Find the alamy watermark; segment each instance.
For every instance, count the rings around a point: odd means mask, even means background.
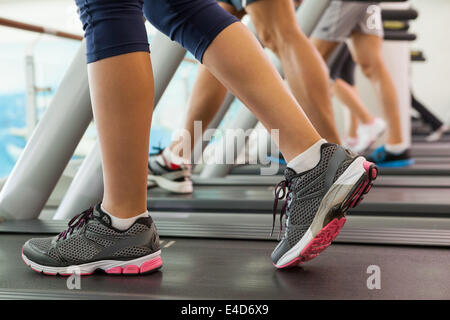
[[[271,130],[269,138],[266,129],[252,129],[244,130],[239,128],[231,129],[208,129],[203,131],[202,121],[194,121],[194,139],[188,130],[180,129],[176,130],[171,137],[173,142],[171,149],[173,153],[179,156],[179,161],[191,164],[220,165],[229,165],[258,164],[262,165],[260,170],[262,175],[274,175],[278,173],[279,165],[279,161],[271,161],[267,155],[271,155],[271,158],[278,159],[279,130],[275,129]],[[210,152],[205,152],[204,148],[205,142],[213,141],[211,145],[206,149]],[[191,143],[196,140],[194,147]]]
[[[366,273],[371,275],[367,278],[366,285],[369,290],[373,290],[375,289],[380,290],[381,288],[381,270],[379,266],[375,265],[371,265],[367,267]]]
[[[72,275],[67,278],[66,283],[68,289],[71,290],[81,290],[81,271],[79,267],[73,266],[74,267],[69,267],[67,273]]]

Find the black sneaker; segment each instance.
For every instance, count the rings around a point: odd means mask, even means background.
[[[176,193],[180,193],[184,194],[193,192],[193,184],[191,178],[191,166],[187,164],[177,164],[170,160],[171,156],[170,150],[166,149],[157,154],[149,156],[148,188],[158,186],[166,190]]]
[[[34,238],[27,241],[22,248],[22,260],[35,271],[49,275],[70,275],[75,273],[81,275],[89,275],[100,269],[109,274],[140,274],[153,272],[162,267],[161,253],[158,233],[151,217],[139,218],[129,229],[121,231],[112,227],[110,217],[102,211],[99,204],[95,207],[85,211],[74,217],[69,223],[69,227],[57,236],[44,238]]]
[[[380,167],[405,167],[414,164],[414,159],[411,158],[410,152],[409,148],[400,154],[393,154],[386,150],[384,145],[376,149],[369,155],[366,157],[368,161],[370,161],[376,164]]]

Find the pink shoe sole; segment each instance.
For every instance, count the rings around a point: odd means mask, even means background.
[[[116,267],[105,270],[106,273],[111,274],[120,274],[131,275],[144,274],[149,273],[155,271],[161,267],[162,267],[162,261],[161,257],[157,257],[153,259],[145,262],[139,267],[135,265],[129,265],[125,267]]]
[[[151,260],[142,263],[140,267],[135,265],[128,265],[124,267],[120,267],[120,266],[104,270],[107,274],[111,274],[116,275],[120,274],[129,275],[148,274],[156,271],[162,267],[162,260],[160,256],[158,256]],[[44,271],[40,271],[32,267],[31,264],[27,263],[23,257],[23,246],[22,248],[22,259],[26,265],[34,271],[45,275],[56,276],[58,275],[63,276],[71,276],[73,273],[53,273]],[[85,276],[94,274],[94,271],[89,273],[82,273],[81,276]]]

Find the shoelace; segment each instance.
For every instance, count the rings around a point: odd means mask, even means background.
[[[160,143],[159,141],[158,146],[152,146],[152,151],[155,150],[154,152],[149,153],[150,156],[155,155],[157,155],[161,153],[165,148],[163,148],[161,142]]]
[[[84,211],[81,213],[72,218],[68,224],[68,228],[59,234],[57,240],[61,239],[61,238],[65,239],[68,235],[72,234],[74,230],[81,227],[85,224],[87,223],[87,221],[93,217],[93,208],[89,208],[88,210]]]
[[[290,190],[291,182],[287,180],[281,180],[275,187],[274,194],[275,192],[275,198],[273,208],[273,223],[271,233],[271,237],[273,234],[278,205],[278,201],[285,199],[285,200],[280,213],[280,228],[278,236],[278,240],[280,240],[282,229],[282,220],[285,213],[288,217],[288,213],[286,209],[288,209],[288,205],[290,201],[291,192]],[[288,227],[286,223],[286,232]],[[285,190],[287,186],[287,191]]]

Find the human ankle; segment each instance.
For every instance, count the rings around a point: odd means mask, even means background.
[[[148,217],[149,214],[147,210],[144,211],[139,213],[129,214],[128,217],[118,217],[106,209],[104,207],[102,203],[100,207],[102,212],[109,216],[111,220],[111,226],[119,230],[125,230],[132,226],[136,220],[142,217]]]
[[[287,167],[291,168],[297,173],[305,172],[313,168],[320,162],[321,156],[321,146],[328,142],[324,139],[321,139],[315,143],[306,150],[298,155],[288,162]]]
[[[370,116],[363,121],[363,125],[367,125],[365,126],[371,125],[375,123],[376,118],[372,116]]]
[[[126,219],[135,216],[144,212],[147,208],[145,203],[142,205],[137,205],[137,201],[127,203],[124,201],[109,201],[106,197],[101,203],[100,208],[106,212],[116,217]],[[143,201],[138,201],[141,203]]]
[[[400,154],[406,151],[408,148],[409,147],[407,143],[405,142],[399,142],[401,143],[390,144],[392,143],[387,143],[385,146],[386,151],[387,151],[393,154]]]

